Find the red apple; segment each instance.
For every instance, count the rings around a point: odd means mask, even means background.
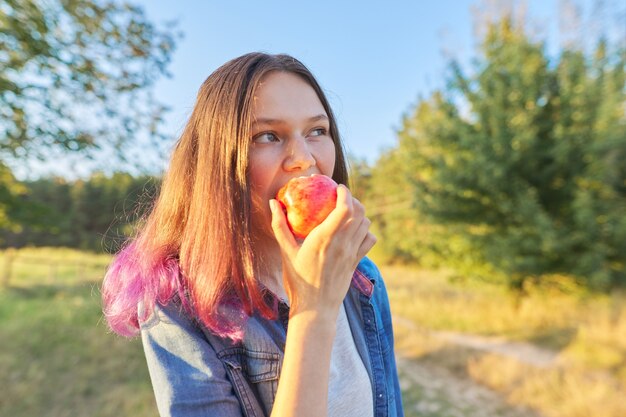
[[[288,224],[295,237],[300,238],[305,238],[311,231],[314,228],[321,223],[336,206],[337,192],[337,183],[329,177],[322,175],[312,174],[314,175],[293,178],[286,183],[278,192],[276,198],[281,204],[286,212]]]

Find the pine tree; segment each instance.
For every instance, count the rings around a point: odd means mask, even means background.
[[[581,50],[567,50],[553,63],[547,57],[543,43],[531,40],[524,31],[506,18],[491,26],[482,44],[482,56],[472,76],[466,76],[458,65],[452,64],[453,76],[447,89],[421,101],[400,132],[399,153],[407,156],[407,163],[414,171],[411,178],[415,201],[422,215],[446,232],[436,238],[438,251],[449,263],[466,267],[466,271],[506,280],[514,288],[523,289],[524,281],[555,273],[572,274],[592,287],[605,288],[625,281],[626,252],[624,248],[626,200],[625,187],[626,145],[624,63],[624,49],[609,52],[606,43],[600,42],[594,56],[586,56]]]

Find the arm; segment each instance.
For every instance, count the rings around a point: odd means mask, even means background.
[[[271,416],[325,416],[327,411],[328,393],[328,384],[332,346],[334,338],[336,317],[331,317],[329,313],[326,317],[314,312],[309,312],[295,315],[290,319],[286,342],[284,359],[277,392]]]
[[[272,217],[272,227],[282,252],[282,269],[284,286],[290,302],[290,318],[282,369],[272,415],[284,417],[295,416],[325,416],[327,412],[327,403],[330,360],[339,309],[351,282],[352,275],[359,261],[371,248],[377,240],[368,232],[370,223],[364,215],[363,206],[353,198],[343,185],[337,188],[337,206],[324,222],[314,229],[303,242],[297,242],[289,230],[283,213],[277,206],[276,201],[271,201]]]
[[[199,329],[173,305],[165,307],[155,306],[155,312],[158,316],[158,323],[142,327],[141,336],[159,412],[162,417],[174,417],[178,416],[193,417],[218,415],[228,417],[242,417],[242,411],[222,363]]]

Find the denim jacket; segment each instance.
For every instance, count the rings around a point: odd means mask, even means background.
[[[157,306],[150,320],[142,324],[142,340],[160,416],[192,417],[207,416],[232,417],[261,417],[270,415],[277,390],[285,346],[289,309],[287,304],[279,302],[279,320],[268,320],[256,314],[249,318],[245,326],[243,341],[236,342],[218,337],[189,317],[177,305]],[[365,257],[359,264],[343,303],[356,345],[370,378],[376,417],[389,417],[404,416],[393,347],[393,335],[388,297],[384,283],[376,266]]]

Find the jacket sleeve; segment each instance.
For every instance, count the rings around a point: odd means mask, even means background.
[[[382,297],[384,298],[383,307],[381,311],[382,320],[385,327],[386,334],[388,335],[390,347],[390,356],[391,370],[394,386],[397,417],[403,417],[404,415],[402,399],[402,395],[399,382],[399,378],[397,368],[395,357],[394,340],[394,335],[392,325],[392,318],[390,309],[390,305],[386,288],[382,279],[380,281],[383,291]]]
[[[150,322],[142,325],[141,334],[143,345],[159,413],[161,417],[190,417],[209,416],[242,417],[243,413],[223,364],[218,358],[214,349],[208,342],[199,328],[173,304],[166,307],[156,306]]]
[[[390,385],[393,385],[395,405],[396,417],[404,417],[402,398],[402,394],[399,382],[398,372],[395,358],[394,341],[394,337],[390,304],[386,287],[384,281],[380,272],[376,265],[368,258],[364,258],[360,265],[366,274],[376,278],[376,285],[375,290],[380,309],[380,316],[384,331],[389,347],[389,357],[385,359],[388,365],[391,378]]]

